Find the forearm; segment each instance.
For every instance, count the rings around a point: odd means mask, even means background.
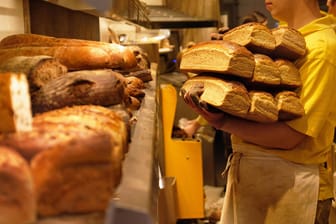
[[[259,123],[230,116],[222,121],[219,128],[218,125],[216,128],[235,135],[244,140],[251,143],[266,147],[276,148],[280,149],[289,150],[293,148],[303,140],[307,136],[299,132],[298,132],[287,125],[283,122],[269,123]]]

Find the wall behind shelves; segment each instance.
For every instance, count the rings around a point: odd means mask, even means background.
[[[23,1],[21,0],[1,0],[0,5],[0,19],[1,23],[0,32],[0,39],[1,39],[9,35],[19,33],[24,33],[25,29],[24,21],[23,8]]]

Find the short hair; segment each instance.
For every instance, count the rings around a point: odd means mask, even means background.
[[[251,13],[247,15],[242,18],[242,22],[240,23],[244,24],[250,22],[264,23],[267,19],[267,18],[264,14],[259,11],[256,11],[256,10]]]

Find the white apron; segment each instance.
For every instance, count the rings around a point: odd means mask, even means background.
[[[243,149],[236,149],[228,163],[229,167],[225,197],[221,217],[220,224],[314,224],[319,188],[319,180],[318,165],[302,165],[286,161],[276,156],[253,150]]]

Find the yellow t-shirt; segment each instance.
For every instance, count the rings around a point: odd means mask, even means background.
[[[305,56],[295,62],[299,69],[303,85],[299,92],[301,101],[304,105],[305,113],[303,117],[287,122],[288,125],[294,129],[309,136],[308,138],[294,149],[290,150],[285,150],[267,149],[248,143],[232,135],[232,144],[246,145],[253,148],[277,155],[282,158],[286,159],[293,162],[305,164],[322,164],[327,161],[334,135],[334,129],[336,125],[336,98],[335,94],[336,88],[336,56],[334,52],[336,52],[336,35],[332,27],[335,20],[330,14],[315,20],[301,28],[299,30],[303,35],[306,41],[307,47],[307,52]],[[332,193],[331,186],[329,186],[327,174],[321,165],[320,174],[320,192],[319,199],[324,199],[332,197]]]

